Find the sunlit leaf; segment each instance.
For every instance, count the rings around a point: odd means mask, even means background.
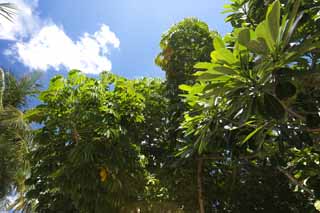
[[[214,39],[214,48],[217,50],[221,49],[225,49],[225,45],[221,37],[220,36],[216,36]]]
[[[268,28],[270,32],[273,42],[274,44],[278,39],[280,24],[280,4],[279,0],[276,0],[269,6],[266,17],[268,25]]]

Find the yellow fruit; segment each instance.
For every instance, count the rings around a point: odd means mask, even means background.
[[[317,200],[314,204],[314,206],[316,209],[317,210],[320,212],[320,200]]]
[[[100,173],[100,178],[101,182],[105,182],[107,179],[108,174],[106,169],[105,168],[101,168],[100,171],[99,175]]]

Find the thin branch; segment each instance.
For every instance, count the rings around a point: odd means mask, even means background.
[[[283,104],[282,104],[286,111],[293,116],[303,121],[307,120],[306,119],[305,117],[295,112],[289,108],[287,107]]]
[[[286,106],[279,98],[274,95],[271,94],[271,93],[267,93],[273,96],[282,106],[288,113],[289,114],[290,114],[295,117],[303,121],[307,120],[306,119],[305,117],[295,112]]]
[[[309,195],[314,196],[314,194],[310,189],[303,185],[303,183],[302,183],[297,180],[290,174],[285,170],[283,169],[279,166],[278,165],[277,170],[283,174],[295,185],[299,187],[308,193]]]
[[[320,128],[317,128],[313,129],[307,128],[306,131],[308,132],[315,133],[319,133],[320,132]]]
[[[227,157],[219,155],[218,155],[202,155],[204,156],[200,157],[200,159],[207,160],[223,160]],[[239,160],[249,160],[254,159],[258,157],[258,153],[254,153],[256,154],[248,155],[243,155],[238,157]]]

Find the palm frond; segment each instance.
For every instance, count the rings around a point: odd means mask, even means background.
[[[10,3],[0,3],[0,16],[1,16],[10,21],[13,21],[14,17],[16,13],[17,8],[14,4]]]
[[[40,83],[39,85],[38,80],[40,77],[41,73],[39,72],[34,72],[23,77],[19,79],[18,79],[9,72],[6,72],[5,75],[6,86],[3,99],[4,106],[6,106],[10,105],[16,107],[20,107],[25,105],[27,101],[27,97],[36,95],[39,91]]]
[[[0,127],[8,127],[16,129],[23,129],[27,126],[26,125],[23,119],[23,114],[21,111],[14,107],[8,106],[10,107],[7,107],[0,112]]]

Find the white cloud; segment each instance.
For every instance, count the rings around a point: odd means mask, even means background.
[[[105,70],[111,70],[111,63],[107,56],[109,51],[108,47],[111,46],[118,48],[120,43],[120,42],[114,33],[110,31],[109,27],[105,25],[101,26],[100,30],[91,35],[86,32],[79,40],[75,42],[68,37],[62,29],[55,25],[49,25],[42,28],[39,33],[34,36],[27,42],[17,42],[13,49],[6,54],[13,55],[14,53],[20,61],[27,66],[34,69],[46,70],[50,68],[53,68],[57,70],[60,68],[73,69],[79,69],[87,73],[97,74],[98,73]]]
[[[120,42],[114,32],[112,32],[108,26],[103,24],[99,30],[93,34],[85,33],[75,42],[64,32],[63,28],[49,21],[40,21],[39,17],[33,13],[37,6],[37,0],[13,0],[19,8],[24,11],[17,19],[14,24],[2,26],[7,28],[0,35],[0,39],[9,39],[16,42],[8,49],[4,51],[5,55],[10,56],[18,60],[26,66],[32,69],[48,70],[49,68],[53,68],[57,70],[62,68],[71,69],[79,69],[87,73],[97,74],[105,70],[111,70],[112,65],[108,57],[110,47],[119,48]]]

